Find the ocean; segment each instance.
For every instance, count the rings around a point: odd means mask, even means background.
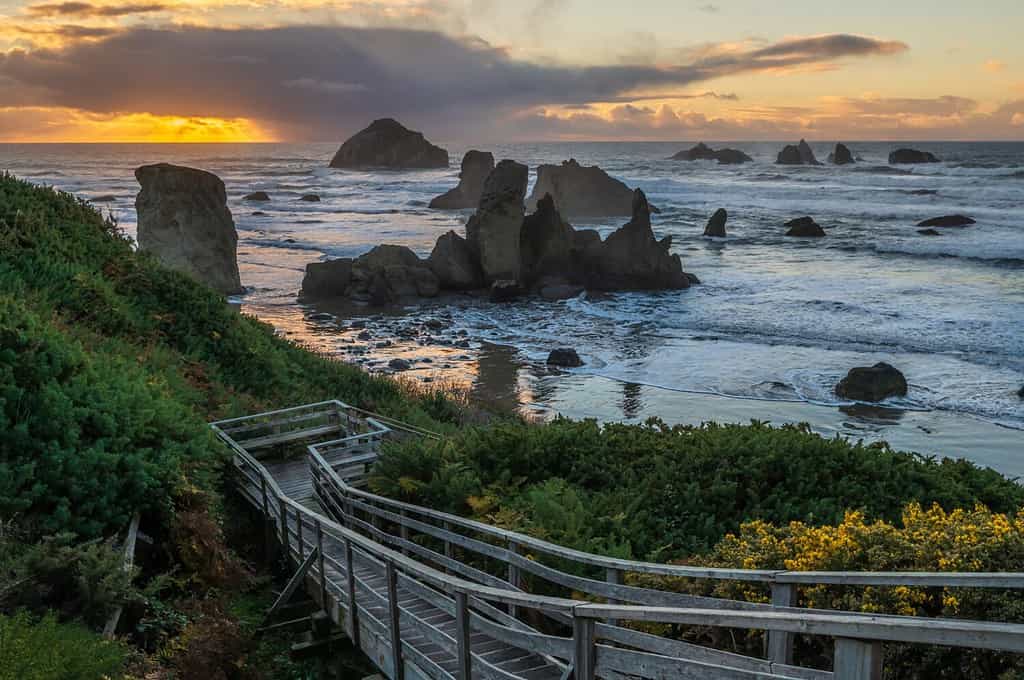
[[[438,236],[451,228],[462,233],[469,211],[430,211],[428,200],[455,185],[463,147],[450,144],[451,168],[437,171],[352,172],[326,167],[338,144],[148,145],[144,144],[42,145],[0,144],[0,170],[93,199],[130,234],[135,234],[135,166],[166,161],[210,170],[224,179],[239,235],[239,263],[246,294],[237,298],[243,309],[275,325],[283,335],[377,371],[394,357],[411,359],[413,380],[459,382],[480,396],[545,418],[556,414],[638,422],[654,415],[670,422],[737,421],[807,422],[824,435],[878,441],[930,455],[964,456],[1012,475],[1024,475],[1024,400],[1016,394],[1024,384],[1024,143],[850,143],[860,162],[851,166],[778,166],[773,162],[782,143],[714,143],[750,153],[755,162],[738,166],[667,160],[695,143],[552,143],[479,146],[530,165],[532,185],[536,165],[574,158],[643,189],[661,212],[651,217],[656,236],[672,235],[673,249],[703,284],[683,291],[586,295],[559,303],[530,299],[499,305],[464,296],[397,309],[377,310],[341,305],[299,306],[296,297],[306,262],[359,255],[381,242],[406,245],[425,257]],[[832,390],[849,368],[887,361],[907,374],[910,394],[872,407],[844,402]],[[917,221],[954,212],[972,216],[978,224],[932,237],[917,234]],[[889,167],[886,155],[899,145],[929,150],[944,160],[936,165]],[[828,233],[824,239],[787,239],[782,222],[810,214]],[[586,364],[576,370],[550,371],[543,360],[555,346],[574,346]],[[707,217],[720,206],[729,210],[728,239],[702,237]],[[627,220],[572,221],[606,234]],[[271,194],[269,203],[246,203],[241,196],[259,189]],[[811,143],[818,158],[824,161],[833,143]],[[319,193],[320,203],[299,202],[300,194]],[[442,330],[424,329],[428,319],[441,319]],[[371,340],[357,338],[364,321]]]

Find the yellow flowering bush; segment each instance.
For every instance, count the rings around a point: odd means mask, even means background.
[[[779,527],[757,519],[742,524],[738,533],[727,535],[710,553],[688,563],[707,566],[808,571],[1024,571],[1024,509],[1015,516],[993,512],[981,504],[972,508],[947,511],[936,505],[926,509],[913,502],[905,507],[899,524],[868,520],[862,512],[848,511],[841,523],[831,526],[812,526],[798,521]],[[1024,593],[988,589],[839,586],[801,586],[798,604],[802,607],[936,617],[950,617],[997,621],[1024,622]],[[886,645],[886,663],[890,678],[1024,678],[1024,659],[1014,655],[978,651],[903,645]],[[752,583],[699,581],[654,578],[660,587],[735,599],[768,602],[769,589]],[[799,661],[829,668],[831,650],[827,640],[799,638],[796,649]],[[740,640],[729,637],[730,646],[746,653],[759,653],[763,640],[760,633],[754,632]],[[717,642],[712,631],[679,631]]]

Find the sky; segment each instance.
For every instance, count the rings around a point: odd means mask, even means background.
[[[0,142],[135,142],[341,141],[379,117],[394,117],[433,140],[454,143],[562,140],[1024,140],[1024,3],[1019,0],[860,0],[856,2],[823,0],[352,0],[0,0]]]

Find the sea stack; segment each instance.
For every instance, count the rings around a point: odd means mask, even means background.
[[[734,149],[727,148],[716,150],[709,147],[702,142],[687,150],[683,150],[678,152],[671,157],[671,160],[682,160],[686,161],[705,160],[716,160],[720,164],[738,164],[746,162],[751,162],[753,159],[744,152]]]
[[[830,164],[839,165],[851,164],[855,162],[854,158],[848,147],[842,143],[837,143],[833,152],[830,153],[827,160]]]
[[[470,248],[477,256],[485,282],[489,284],[497,280],[520,280],[520,232],[525,213],[523,203],[528,180],[528,166],[509,160],[502,160],[488,176],[485,182],[477,211],[469,220],[466,227],[467,241]]]
[[[810,237],[817,238],[824,237],[826,234],[822,227],[810,216],[806,216],[793,219],[783,224],[788,229],[784,235],[792,237]]]
[[[478,206],[485,180],[495,166],[494,158],[492,153],[475,150],[470,150],[463,157],[459,176],[460,180],[457,186],[445,193],[431,200],[429,207],[433,209],[455,209],[474,208]]]
[[[787,145],[779,153],[777,157],[777,164],[792,165],[821,165],[821,163],[816,159],[812,150],[808,143],[803,139],[796,145]]]
[[[134,173],[142,188],[136,198],[139,249],[153,254],[166,266],[189,274],[220,292],[229,295],[243,292],[237,262],[237,233],[227,202],[224,183],[215,174],[192,168],[161,163],[139,167]]]
[[[939,158],[931,153],[908,148],[901,148],[893,151],[889,154],[888,161],[890,165],[903,164],[911,164],[934,163],[940,162]]]
[[[723,238],[727,236],[726,231],[727,211],[723,208],[719,208],[711,216],[705,228],[703,235],[709,237],[716,237]]]
[[[432,144],[425,139],[422,133],[410,130],[391,118],[374,120],[369,126],[351,137],[343,144],[330,162],[330,168],[370,168],[411,169],[442,168],[449,166],[448,151]]]
[[[528,210],[535,210],[538,202],[546,195],[550,194],[559,213],[568,219],[580,217],[627,216],[632,214],[633,191],[624,183],[610,176],[598,166],[582,166],[573,158],[558,165],[542,165],[538,167],[536,182],[527,203]]]

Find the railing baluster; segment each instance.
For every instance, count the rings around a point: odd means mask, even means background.
[[[280,532],[281,544],[284,551],[284,555],[287,563],[291,561],[290,541],[288,533],[286,506],[284,498],[278,498],[279,508]]]
[[[304,552],[303,529],[302,513],[297,511],[296,512],[296,528],[298,548],[298,556],[300,564],[304,559]]]
[[[882,664],[883,656],[881,643],[876,641],[867,641],[843,638],[836,638],[835,644],[833,680],[882,680]]]
[[[468,596],[465,592],[457,591],[455,597],[456,640],[457,644],[458,676],[459,680],[472,680],[472,655],[471,648],[470,615],[468,608]]]
[[[573,630],[574,652],[573,665],[574,669],[573,680],[595,680],[596,661],[595,620],[574,614],[573,619]]]
[[[390,638],[394,675],[395,680],[404,680],[404,671],[400,622],[400,611],[397,588],[397,574],[393,561],[387,560],[386,565],[387,599]]]
[[[359,638],[358,607],[356,597],[356,578],[354,568],[353,552],[351,542],[346,538],[344,539],[344,555],[345,561],[348,610],[347,622],[349,636],[355,647],[359,648]]]
[[[270,563],[273,559],[273,533],[272,528],[271,513],[266,485],[266,478],[260,473],[260,482],[263,506],[264,540],[264,552],[265,562]]]
[[[769,630],[767,634],[767,658],[776,663],[792,665],[793,659],[793,652],[794,634],[790,632]],[[771,602],[772,606],[793,607],[797,605],[797,592],[795,584],[783,583],[771,583]]]

